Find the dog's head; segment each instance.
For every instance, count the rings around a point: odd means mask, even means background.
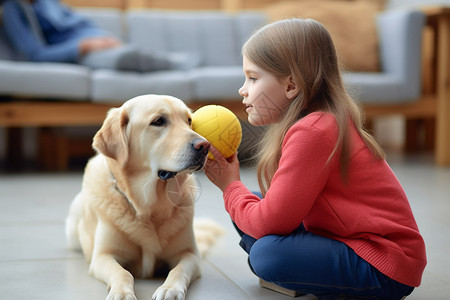
[[[191,110],[180,100],[171,96],[149,95],[142,95],[127,101],[121,107],[110,110],[101,128],[94,137],[93,146],[100,153],[116,161],[119,166],[139,170],[145,169],[149,170],[161,179],[165,180],[175,176],[178,172],[190,172],[199,170],[204,166],[210,145],[205,139],[193,131],[191,127]]]

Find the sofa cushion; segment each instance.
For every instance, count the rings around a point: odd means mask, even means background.
[[[410,102],[415,100],[415,98],[408,97],[405,95],[404,82],[403,78],[395,75],[396,74],[382,73],[363,73],[349,72],[343,74],[343,79],[347,90],[352,97],[363,103],[372,104],[385,104],[389,103],[396,104],[404,102]]]
[[[269,16],[271,21],[294,17],[307,18],[312,18],[322,23],[328,30],[333,38],[341,63],[344,69],[348,71],[369,72],[375,72],[380,70],[378,39],[375,19],[377,14],[381,11],[382,0],[357,0],[353,1],[339,0],[301,0],[299,1],[284,1],[269,6],[265,11]]]
[[[55,63],[37,63],[0,60],[0,75],[1,73],[0,88],[1,94],[6,95],[29,96],[40,98],[51,98],[69,100],[83,100],[88,99],[89,83],[89,76],[90,70],[85,67],[71,64]]]
[[[133,97],[143,94],[168,94],[187,101],[193,98],[192,85],[187,76],[185,71],[164,71],[144,73],[127,72],[123,72],[112,70],[101,69],[92,71],[91,82],[91,100],[94,102],[112,102],[121,103]]]
[[[130,42],[149,52],[158,52],[162,53],[173,52],[186,52],[192,54],[199,55],[201,59],[201,64],[207,66],[232,65],[236,65],[240,64],[239,45],[236,44],[237,39],[232,16],[221,12],[186,12],[145,10],[129,11],[126,17],[128,25],[128,34]]]
[[[245,78],[241,66],[221,66],[217,67],[207,67],[197,68],[189,71],[189,77],[193,83],[194,94],[196,100],[215,101],[235,99],[239,99],[240,97],[238,90],[244,82]]]

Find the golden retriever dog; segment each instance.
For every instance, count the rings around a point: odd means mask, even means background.
[[[191,129],[191,111],[181,100],[170,96],[142,95],[127,101],[121,107],[110,109],[102,126],[93,139],[93,147],[99,153],[89,161],[85,170],[81,191],[72,202],[66,222],[66,235],[70,247],[81,249],[88,261],[90,274],[108,285],[109,291],[107,299],[136,299],[134,292],[134,277],[149,278],[163,265],[170,270],[162,286],[155,291],[153,300],[184,299],[189,283],[200,275],[200,257],[208,248],[221,228],[209,224],[200,229],[203,237],[194,237],[193,220],[195,198],[198,192],[193,173],[204,166],[210,145],[206,140]]]

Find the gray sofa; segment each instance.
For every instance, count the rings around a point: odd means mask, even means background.
[[[186,71],[176,70],[146,73],[124,72],[103,69],[93,70],[78,65],[54,63],[36,63],[20,61],[20,57],[9,48],[3,35],[0,42],[2,49],[0,56],[0,95],[16,95],[37,98],[51,98],[62,100],[118,103],[135,96],[150,93],[172,95],[188,101],[196,100],[219,101],[239,98],[237,91],[244,79],[241,66],[240,47],[251,32],[265,22],[265,16],[255,13],[246,13],[231,15],[220,12],[189,12],[133,11],[123,13],[112,9],[79,9],[80,12],[123,39],[146,50],[173,53],[190,53],[200,58],[200,67]]]
[[[11,49],[0,29],[0,96],[19,96],[34,99],[54,99],[62,101],[102,103],[120,103],[134,96],[147,93],[168,94],[181,98],[187,102],[214,102],[218,103],[232,100],[239,101],[238,88],[242,85],[244,78],[241,67],[240,47],[254,30],[267,22],[266,16],[257,12],[245,12],[234,14],[216,11],[196,12],[182,11],[132,10],[124,12],[112,9],[79,9],[79,11],[101,26],[127,41],[149,51],[157,51],[171,53],[183,52],[199,56],[201,62],[200,66],[190,70],[176,70],[145,73],[123,72],[112,70],[91,70],[80,65],[55,63],[36,63],[21,61],[19,56]],[[380,53],[383,71],[378,73],[344,73],[345,83],[353,95],[363,103],[393,103],[415,101],[421,93],[421,52],[421,32],[424,25],[424,15],[418,11],[396,10],[380,14],[377,20],[380,45]]]

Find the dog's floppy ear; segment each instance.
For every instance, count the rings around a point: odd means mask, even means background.
[[[93,148],[97,151],[110,158],[115,159],[122,167],[128,159],[128,138],[126,133],[126,129],[129,121],[129,117],[127,111],[123,108],[112,108],[109,112],[102,126],[93,138]]]

